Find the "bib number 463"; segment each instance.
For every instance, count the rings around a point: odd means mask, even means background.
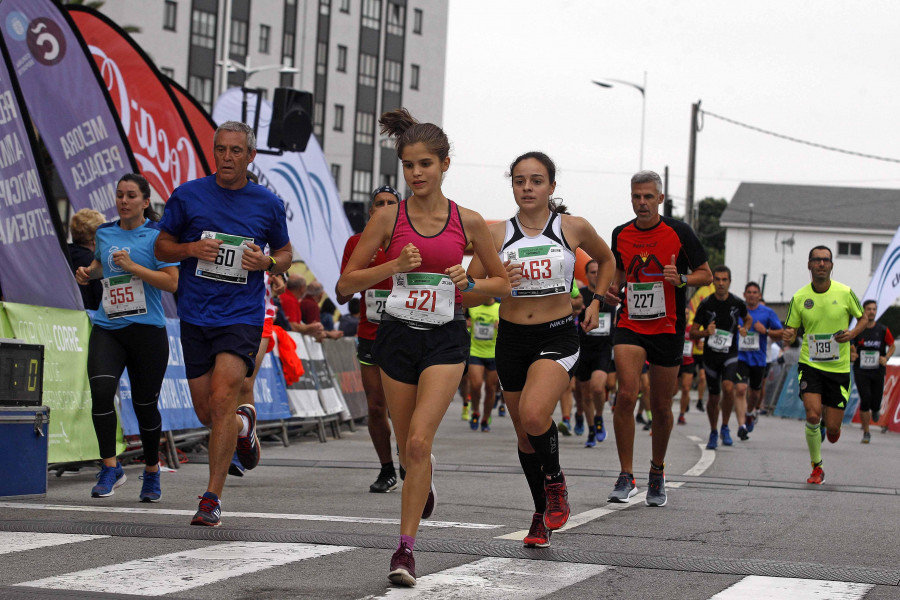
[[[527,279],[535,280],[540,279],[548,279],[552,277],[551,261],[548,259],[543,259],[525,262],[522,266],[522,276]]]
[[[420,290],[410,290],[405,304],[406,308],[411,309],[435,313],[436,303],[436,292],[426,289]]]

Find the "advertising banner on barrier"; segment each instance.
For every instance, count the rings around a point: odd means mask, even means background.
[[[303,336],[309,358],[309,361],[303,361],[307,371],[312,371],[316,380],[320,401],[327,415],[339,414],[342,421],[351,418],[340,390],[335,381],[330,368],[325,358],[321,343],[308,336]]]
[[[357,358],[356,337],[350,338],[345,337],[334,340],[327,340],[321,345],[326,360],[340,389],[351,418],[355,420],[367,416],[368,412],[367,400],[362,382],[359,364]]]
[[[88,46],[110,95],[139,168],[150,184],[163,199],[167,200],[175,188],[182,183],[211,173],[203,155],[196,152],[197,143],[190,129],[185,126],[185,117],[174,99],[168,86],[161,81],[159,72],[143,51],[128,34],[102,14],[85,6],[69,5],[68,9],[71,17]]]
[[[340,266],[346,241],[353,233],[343,209],[343,205],[320,146],[313,135],[304,153],[286,152],[280,156],[258,154],[251,166],[252,170],[259,175],[260,182],[285,202],[289,234],[294,248],[327,291],[334,290],[340,274]],[[213,113],[213,119],[219,123],[229,120],[241,120],[243,94],[239,88],[232,88],[218,98]],[[259,126],[257,133],[258,147],[265,149],[272,112],[272,103],[264,100],[261,104]],[[255,102],[249,102],[247,121],[252,123],[254,119]]]
[[[78,310],[83,308],[81,295],[48,208],[49,190],[34,154],[35,143],[30,123],[31,119],[25,107],[13,76],[9,54],[0,36],[0,159],[0,285],[5,299],[12,302]]]
[[[806,412],[799,394],[798,365],[794,364],[788,367],[788,372],[774,411],[775,416],[800,419],[806,419]],[[857,411],[859,404],[859,396],[851,375],[851,392],[849,401],[844,413],[843,422],[849,423]]]
[[[70,23],[67,12],[50,0],[5,0],[0,5],[0,23],[4,24],[3,34],[25,102],[32,108],[32,118],[52,159],[70,201],[74,209],[91,208],[104,214],[108,220],[116,219],[115,198],[116,183],[122,174],[136,170],[117,118],[96,72],[96,67]],[[52,109],[40,108],[46,106],[52,105]]]
[[[74,462],[99,458],[99,450],[91,416],[91,399],[87,371],[87,353],[90,331],[90,321],[84,310],[66,310],[4,302],[2,306],[15,337],[29,343],[44,345],[45,354],[43,390],[43,404],[50,407],[49,462]],[[120,453],[125,448],[119,431],[117,448]]]
[[[310,357],[305,344],[303,335],[295,332],[288,332],[296,345],[296,354],[303,363],[305,371],[299,380],[287,388],[287,395],[289,400],[292,416],[301,418],[322,417],[326,415],[319,398],[316,380],[313,370],[310,366]]]

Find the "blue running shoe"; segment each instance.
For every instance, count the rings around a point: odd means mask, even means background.
[[[235,452],[229,466],[228,473],[233,476],[239,477],[243,477],[245,472],[245,468],[241,464],[237,454],[237,452]]]
[[[595,420],[596,436],[596,440],[598,443],[602,442],[606,439],[607,435],[607,431],[605,429],[603,419],[602,417],[597,417]]]
[[[718,445],[718,431],[711,431],[709,436],[709,440],[706,449],[715,450]]]
[[[745,419],[745,426],[748,433],[752,432],[755,426],[756,419],[752,415],[748,414]]]
[[[589,430],[588,436],[584,446],[587,448],[592,448],[596,446],[596,433],[595,428],[591,427]]]
[[[145,470],[143,474],[139,478],[143,480],[143,483],[139,498],[141,502],[159,502],[161,496],[160,475],[160,471],[150,472]]]
[[[571,430],[570,432],[571,426],[569,418],[564,418],[557,424],[558,433],[562,435],[567,437],[572,435]]]
[[[101,466],[101,470],[97,475],[98,483],[92,488],[91,497],[95,498],[112,496],[114,493],[114,489],[119,487],[125,483],[127,479],[121,464],[117,460],[116,467]]]
[[[472,412],[470,418],[470,426],[471,430],[476,431],[478,430],[480,418],[480,414],[476,412]]]
[[[482,420],[481,425],[481,431],[484,432],[490,432],[491,430],[490,423],[487,421]]]
[[[580,414],[576,414],[575,419],[574,435],[578,436],[583,435],[585,430],[584,417]]]
[[[733,445],[733,441],[730,435],[730,428],[726,425],[721,426],[721,436],[723,445],[728,446]]]
[[[506,406],[505,404],[501,404],[498,409],[498,416],[503,417],[507,416],[506,415]]]
[[[200,501],[198,509],[191,521],[191,525],[218,527],[221,523],[221,503],[218,497],[211,492],[206,491],[202,496],[198,497]]]
[[[261,453],[260,446],[256,432],[256,426],[257,420],[255,406],[248,404],[243,404],[237,408],[237,413],[242,415],[248,419],[249,425],[247,435],[243,437],[238,436],[236,452],[242,466],[247,470],[251,470],[257,466],[259,462]]]

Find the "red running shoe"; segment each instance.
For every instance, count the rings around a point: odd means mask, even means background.
[[[416,582],[415,567],[415,561],[412,550],[405,543],[401,543],[400,547],[396,550],[391,559],[390,566],[389,580],[394,584],[408,587],[415,586]]]
[[[565,525],[570,515],[570,507],[567,499],[568,495],[565,479],[561,472],[560,476],[563,480],[559,483],[549,483],[545,482],[545,493],[547,505],[544,513],[543,520],[545,527],[551,531],[559,529]]]
[[[249,421],[248,434],[244,437],[238,436],[236,451],[240,463],[244,469],[249,470],[254,468],[258,465],[260,458],[260,447],[256,432],[256,412],[254,406],[249,404],[245,404],[238,407],[237,413],[246,417]]]
[[[550,546],[550,538],[551,532],[545,527],[542,513],[534,513],[529,531],[523,540],[524,546],[531,548],[545,548]]]
[[[810,476],[807,480],[807,483],[812,484],[823,484],[825,481],[825,476],[824,471],[821,464],[813,466],[813,470]]]
[[[191,521],[191,525],[218,527],[221,523],[221,502],[215,495],[210,492],[205,492],[202,496],[198,497],[200,501],[198,509]]]

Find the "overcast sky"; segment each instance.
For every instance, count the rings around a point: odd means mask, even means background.
[[[900,159],[900,2],[883,0],[859,2],[767,0],[748,2],[701,1],[517,0],[450,0],[444,126],[452,144],[451,166],[444,184],[444,194],[490,219],[505,219],[516,211],[506,172],[511,161],[524,151],[543,150],[558,164],[557,193],[575,214],[587,217],[608,242],[613,227],[631,219],[629,178],[640,166],[641,94],[623,84],[607,90],[591,83],[593,79],[615,78],[640,84],[647,71],[644,167],[661,172],[669,165],[670,191],[678,213],[683,213],[688,157],[691,104],[699,99],[709,112],[788,136],[858,152]],[[900,165],[831,152],[775,138],[706,116],[698,139],[695,199],[710,196],[731,199],[740,181],[900,188]]]

